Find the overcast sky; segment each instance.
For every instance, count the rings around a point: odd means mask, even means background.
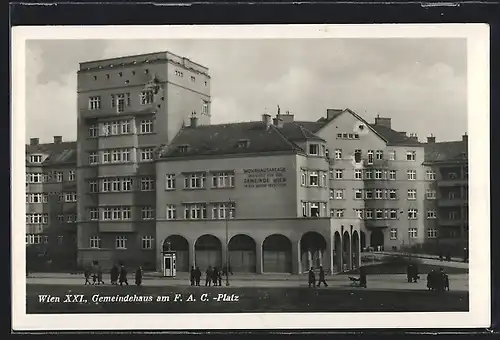
[[[373,122],[375,116],[392,117],[393,129],[417,133],[421,141],[432,132],[438,141],[461,139],[462,134],[467,131],[466,66],[466,39],[290,39],[286,40],[29,40],[26,46],[27,141],[32,137],[39,137],[41,142],[51,142],[53,135],[63,135],[64,140],[76,139],[76,78],[79,62],[167,50],[208,67],[212,78],[212,123],[259,120],[265,111],[275,114],[278,104],[283,112],[288,110],[300,120],[315,120],[325,115],[327,108],[349,108],[357,112],[369,122]]]

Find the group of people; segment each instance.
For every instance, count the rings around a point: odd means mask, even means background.
[[[450,287],[449,283],[449,279],[448,275],[444,272],[443,268],[441,268],[440,271],[435,271],[437,270],[433,269],[428,273],[427,278],[427,286],[428,290],[432,291],[441,292],[448,290],[449,292]]]
[[[409,264],[407,268],[407,279],[408,283],[417,283],[420,278],[418,270],[418,265],[414,263],[410,264]]]
[[[85,266],[84,273],[85,281],[85,285],[96,285],[105,284],[102,278],[103,273],[102,268],[98,263],[98,261],[93,261],[91,265]],[[129,285],[127,275],[127,271],[124,265],[120,263],[120,267],[114,264],[110,271],[110,281],[111,285],[118,285],[122,286],[124,284],[128,286]],[[135,272],[135,284],[140,287],[142,284],[143,271],[140,265]],[[92,276],[92,282],[89,281]]]
[[[322,266],[320,266],[319,269],[319,277],[317,283],[315,274],[314,269],[313,267],[310,268],[308,274],[308,279],[309,287],[320,287],[320,286],[322,282],[326,288],[329,285],[326,283],[325,276],[325,272]]]
[[[231,267],[223,266],[221,271],[217,266],[212,267],[210,264],[205,272],[205,286],[222,286],[222,277],[229,274],[233,275]],[[199,267],[197,265],[196,267],[192,266],[190,270],[190,282],[191,286],[200,286],[200,284],[202,273]]]

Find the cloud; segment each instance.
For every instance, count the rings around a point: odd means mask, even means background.
[[[54,134],[65,134],[65,139],[76,138],[76,73],[79,62],[96,59],[168,50],[187,57],[208,67],[212,78],[212,123],[258,120],[265,111],[275,114],[277,104],[284,111],[288,110],[302,120],[315,120],[324,115],[327,108],[351,108],[370,121],[378,114],[392,117],[394,129],[417,133],[422,137],[434,132],[438,140],[458,139],[467,130],[466,91],[466,40],[452,39],[308,39],[262,40],[253,39],[233,40],[152,40],[127,40],[39,41],[33,42],[27,52],[27,95],[28,135],[50,140]]]

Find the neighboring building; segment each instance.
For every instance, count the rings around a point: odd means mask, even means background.
[[[457,256],[463,256],[463,248],[468,248],[468,136],[464,134],[461,141],[437,142],[434,136],[428,137],[425,149],[426,178],[428,182],[426,206],[427,210],[427,237],[436,241],[429,243],[430,248],[445,253],[449,252]]]
[[[71,268],[75,266],[76,260],[76,225],[77,215],[76,204],[78,198],[76,186],[76,142],[63,142],[61,136],[55,136],[53,143],[40,144],[38,138],[30,138],[30,144],[25,146],[26,158],[26,227],[27,267],[42,269],[41,265],[48,265],[51,261],[50,268]]]
[[[330,197],[329,164],[326,141],[293,121],[291,115],[279,116],[272,121],[270,115],[263,115],[262,121],[204,126],[197,125],[197,118],[192,118],[190,127],[184,127],[162,153],[157,162],[156,179],[157,193],[156,264],[160,271],[162,264],[162,250],[175,250],[177,254],[177,271],[187,271],[192,264],[204,269],[210,265],[219,267],[226,264],[226,251],[233,271],[256,272],[285,272],[300,273],[321,265],[328,271],[337,271],[341,268],[358,267],[360,261],[359,220],[355,219],[340,221],[330,218]]]
[[[363,221],[361,229],[361,248],[372,247],[376,249],[381,248],[388,250],[397,249],[424,243],[425,239],[424,219],[425,172],[422,165],[424,158],[424,144],[420,143],[416,135],[392,130],[390,118],[377,117],[374,124],[370,124],[361,117],[349,109],[327,109],[327,116],[315,122],[296,122],[327,141],[330,161],[330,181],[331,199],[330,203],[332,218],[340,223],[344,220],[358,219]]]
[[[78,260],[80,264],[96,260],[106,267],[117,261],[123,261],[130,265],[141,263],[146,269],[155,267],[155,251],[154,247],[156,206],[155,181],[155,159],[162,146],[169,143],[194,113],[202,124],[210,124],[210,77],[206,68],[187,59],[168,52],[162,52],[81,63],[78,73],[78,122],[77,126],[78,160],[77,186],[79,195],[78,208]]]

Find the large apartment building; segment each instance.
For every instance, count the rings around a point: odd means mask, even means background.
[[[54,136],[53,143],[40,143],[39,138],[30,138],[30,144],[25,146],[26,160],[26,229],[27,263],[28,267],[41,268],[40,265],[46,265],[52,263],[51,268],[73,268],[76,263],[76,229],[77,213],[76,204],[77,198],[76,175],[76,142],[63,142],[61,136]]]
[[[200,124],[210,124],[210,78],[207,68],[169,52],[155,53],[81,63],[78,73],[78,130],[77,134],[78,162],[77,186],[79,195],[78,206],[78,260],[82,262],[97,260],[107,265],[114,261],[141,262],[147,267],[154,267],[155,255],[154,251],[156,205],[155,182],[155,157],[164,145],[168,144],[193,114],[199,118]]]

